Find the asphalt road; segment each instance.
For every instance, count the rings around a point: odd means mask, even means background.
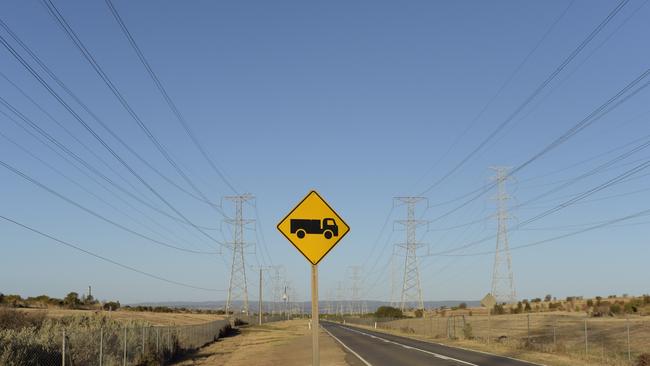
[[[396,366],[400,365],[417,366],[423,365],[430,366],[532,366],[536,364],[526,362],[484,353],[471,351],[382,333],[341,325],[336,323],[322,322],[322,327],[351,353],[355,354],[365,366]]]

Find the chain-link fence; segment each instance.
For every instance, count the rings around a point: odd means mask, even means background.
[[[29,327],[18,329],[0,329],[0,365],[7,366],[29,365],[48,366],[69,366],[88,365],[111,366],[144,365],[160,365],[212,342],[227,333],[230,327],[235,325],[258,324],[259,316],[242,314],[235,317],[194,325],[170,326],[153,326],[141,321],[132,321],[124,323],[100,316],[93,317],[77,316],[61,320],[49,319],[37,327]],[[283,320],[282,316],[262,315],[262,323]]]
[[[459,316],[401,319],[345,318],[345,323],[364,326],[393,333],[435,339],[461,340],[486,344],[506,349],[528,350],[540,352],[560,354],[589,361],[591,364],[614,365],[633,365],[641,354],[650,352],[650,320],[638,317],[626,319],[616,318],[589,318],[570,315],[522,314],[520,315],[480,316]]]
[[[65,366],[86,365],[115,366],[161,364],[185,352],[197,349],[223,336],[230,326],[230,322],[226,320],[219,320],[203,324],[178,326],[109,326],[98,329],[63,329],[60,335],[52,335],[60,340],[60,348],[50,350],[48,362],[43,365],[61,365]]]

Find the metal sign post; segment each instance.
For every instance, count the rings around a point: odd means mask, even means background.
[[[311,289],[312,295],[311,300],[312,310],[311,308],[312,318],[312,325],[311,329],[312,333],[312,366],[320,366],[319,349],[319,315],[318,292],[318,265],[311,265]]]
[[[312,292],[311,303],[312,307],[311,312],[312,352],[312,366],[320,366],[319,349],[319,315],[318,292],[318,264],[350,230],[349,226],[342,219],[316,191],[310,191],[290,213],[284,217],[277,226],[278,229],[311,264],[311,288]],[[286,288],[284,298],[286,303]]]

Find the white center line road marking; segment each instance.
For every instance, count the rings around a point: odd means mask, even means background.
[[[345,327],[338,325],[339,327],[349,331],[353,332],[375,339],[380,340],[384,342],[394,344],[402,347],[408,349],[414,350],[428,354],[440,359],[452,361],[469,366],[479,366],[479,365],[464,361],[425,350],[419,348],[406,345],[377,336],[363,332],[358,330]],[[339,340],[326,330],[326,332],[354,354],[369,366],[371,365]]]

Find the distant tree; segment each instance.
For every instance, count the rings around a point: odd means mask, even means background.
[[[505,314],[505,310],[503,304],[495,304],[492,310],[492,314],[497,315],[501,315]]]
[[[529,312],[532,310],[530,303],[527,301],[526,300],[525,305],[524,311]]]
[[[552,295],[548,294],[547,294],[544,299],[544,301],[549,302],[552,300]]]
[[[10,294],[4,296],[4,303],[8,304],[12,307],[17,307],[22,306],[23,298],[19,295]]]
[[[103,304],[103,309],[108,311],[109,310],[117,310],[119,309],[121,305],[120,305],[119,301],[110,301]]]
[[[421,318],[423,317],[424,313],[423,309],[416,309],[414,313],[415,317],[417,318]]]
[[[70,308],[74,308],[78,307],[81,303],[78,293],[74,292],[70,292],[64,299],[63,301],[66,306]]]
[[[461,302],[463,303],[460,303],[458,307],[461,309],[465,309],[467,308],[467,304],[465,302]]]
[[[5,294],[0,293],[0,304],[4,303],[5,296],[3,295]]]
[[[586,304],[588,307],[592,307],[594,304],[592,299],[588,299]]]
[[[403,314],[401,310],[393,307],[387,306],[381,306],[376,310],[375,315],[378,318],[402,318]]]
[[[517,304],[516,312],[514,313],[522,313],[523,311],[523,304],[520,300]]]
[[[609,309],[611,314],[617,315],[615,314],[620,314],[622,309],[621,310],[621,306],[618,304],[612,304]]]

